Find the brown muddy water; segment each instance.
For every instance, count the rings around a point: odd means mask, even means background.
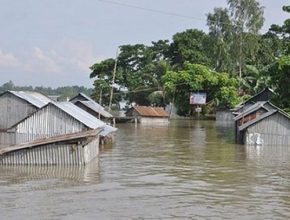
[[[290,219],[290,147],[283,147],[273,146],[269,147],[241,146],[233,144],[233,134],[232,129],[224,125],[218,125],[213,121],[172,121],[169,127],[143,127],[139,125],[135,128],[134,124],[120,124],[115,145],[105,147],[101,150],[99,158],[86,167],[68,166],[64,167],[50,166],[44,166],[0,167],[0,219],[105,219],[278,219]]]

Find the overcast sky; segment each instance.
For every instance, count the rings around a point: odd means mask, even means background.
[[[90,71],[89,66],[103,59],[114,57],[118,45],[141,43],[149,45],[153,41],[164,39],[170,40],[173,34],[192,28],[202,29],[207,32],[206,21],[206,14],[213,11],[213,7],[226,7],[226,0],[103,0],[0,0],[0,25],[1,29],[0,40],[0,85],[11,80],[17,85],[49,86],[54,87],[69,85],[92,87],[92,82],[89,78]],[[266,20],[262,32],[266,32],[271,24],[282,24],[288,15],[281,10],[283,5],[290,4],[285,0],[260,0],[261,5],[265,6],[265,16]],[[168,15],[172,13],[181,16]]]

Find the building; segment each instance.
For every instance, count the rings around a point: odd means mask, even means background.
[[[5,130],[9,128],[22,120],[28,116],[35,112],[40,108],[52,101],[50,98],[37,92],[23,91],[6,91],[0,95],[0,110],[1,114],[0,119],[0,130]]]
[[[279,145],[290,145],[290,119],[289,115],[280,109],[269,102],[257,102],[234,118],[236,126],[236,139],[237,143],[249,145],[270,145],[274,146]]]
[[[103,120],[107,120],[113,118],[113,115],[106,111],[102,106],[86,95],[82,93],[79,93],[79,94],[71,99],[70,100],[70,101],[82,109],[86,111],[92,115],[98,118]]]
[[[115,120],[113,119],[113,115],[106,111],[105,108],[86,95],[82,93],[79,93],[79,94],[71,99],[70,98],[70,102],[74,103],[75,105],[97,118],[108,123],[113,123],[114,126],[115,124]],[[109,142],[113,142],[115,138],[115,133],[118,129],[107,124],[103,129],[103,130],[100,135],[100,143],[103,144]]]
[[[131,108],[125,113],[127,117],[134,117],[139,123],[144,124],[149,124],[147,125],[156,124],[161,125],[168,124],[169,122],[169,114],[161,107],[141,106],[135,106]]]
[[[233,110],[233,111],[235,114],[239,114],[240,112],[244,111],[249,107],[258,102],[262,102],[262,101],[266,102],[271,100],[271,99],[274,95],[274,93],[272,89],[266,88],[264,89],[258,93],[254,95],[248,99],[238,104]]]
[[[98,155],[99,149],[99,136],[105,125],[105,123],[94,117],[70,102],[62,102],[58,103],[50,102],[6,131],[15,137],[10,139],[14,142],[7,147],[1,149],[0,154],[0,164],[80,164],[86,164]]]
[[[228,123],[233,123],[234,121],[234,117],[236,116],[257,102],[264,101],[270,101],[271,97],[273,97],[274,93],[273,90],[269,89],[270,88],[266,88],[254,95],[248,99],[242,102],[237,105],[232,109],[217,109],[216,112],[216,120],[217,122]]]

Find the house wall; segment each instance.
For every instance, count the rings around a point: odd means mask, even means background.
[[[99,155],[99,149],[98,145],[99,141],[99,137],[97,137],[86,144],[82,143],[68,143],[50,144],[32,148],[28,148],[0,155],[0,164],[3,165],[85,165],[89,163],[93,159]]]
[[[37,110],[37,108],[31,104],[9,93],[6,93],[1,96],[0,97],[0,114],[1,112],[0,119],[0,130],[9,128],[33,113]]]
[[[249,127],[245,132],[244,140],[245,144],[251,145],[255,144],[268,145],[290,145],[290,120],[281,114],[277,113]]]
[[[21,138],[16,138],[16,144],[19,143],[30,141],[41,138],[48,137],[65,134],[79,132],[85,130],[86,128],[84,125],[66,113],[52,105],[48,105],[48,106],[40,110],[14,127],[13,129]]]
[[[168,125],[169,123],[169,119],[167,118],[150,117],[139,117],[138,119],[141,124],[145,124],[150,125],[152,124],[157,125]]]
[[[223,122],[227,121],[231,122],[229,121],[233,122],[234,120],[233,121],[234,116],[232,112],[233,111],[225,110],[223,111],[216,111],[216,121],[223,121]]]

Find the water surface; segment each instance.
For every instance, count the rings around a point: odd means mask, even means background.
[[[254,147],[241,146],[233,144],[233,130],[226,125],[218,125],[213,121],[173,121],[169,126],[157,127],[128,124],[120,124],[115,144],[101,149],[99,158],[86,167],[70,166],[63,167],[51,166],[44,166],[0,167],[0,207],[1,219],[290,219],[290,147]]]

